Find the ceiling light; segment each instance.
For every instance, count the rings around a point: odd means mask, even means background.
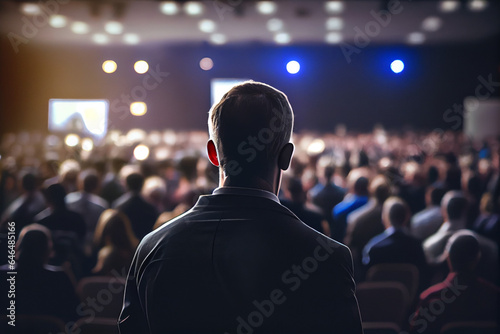
[[[326,2],[325,3],[325,10],[327,14],[337,14],[342,12],[344,8],[344,3],[341,1],[328,1]]]
[[[39,5],[34,3],[25,3],[21,5],[21,12],[26,15],[38,15],[42,13],[42,11]]]
[[[138,60],[140,61],[135,62],[134,66],[134,70],[139,74],[143,74],[147,72],[149,68],[149,66],[147,62],[143,60]]]
[[[264,15],[270,15],[276,12],[277,8],[277,6],[275,2],[271,1],[260,1],[256,4],[258,12]]]
[[[54,28],[62,28],[66,26],[67,22],[67,20],[65,16],[61,15],[51,15],[49,19],[49,24]]]
[[[92,40],[97,44],[106,44],[110,41],[109,40],[108,36],[102,33],[97,33],[92,36]]]
[[[336,17],[331,17],[327,19],[325,24],[326,30],[341,30],[343,27],[343,22],[342,18]]]
[[[103,62],[102,67],[102,68],[105,73],[112,73],[116,71],[117,67],[117,65],[115,61],[111,60],[107,60]]]
[[[222,45],[220,44],[225,44],[227,41],[227,39],[225,35],[218,33],[214,34],[213,33],[210,37],[210,41],[215,44]]]
[[[141,144],[141,145],[136,146],[133,152],[135,158],[140,161],[145,160],[148,158],[149,154],[149,148],[146,146]]]
[[[439,30],[442,24],[442,20],[438,17],[431,17],[433,16],[426,18],[422,23],[422,29],[426,31],[433,32]]]
[[[179,12],[179,8],[176,2],[172,1],[164,1],[160,3],[159,8],[162,13],[166,15],[174,15],[178,13]]]
[[[442,12],[446,13],[456,11],[460,6],[460,2],[456,0],[447,0],[443,1],[440,1],[439,6],[439,10]]]
[[[142,102],[132,102],[130,106],[130,111],[132,115],[137,116],[143,116],[147,111],[147,107],[146,103]]]
[[[201,3],[192,1],[191,1],[184,3],[184,10],[188,15],[193,16],[199,15],[203,13],[203,6]]]
[[[343,38],[342,34],[338,32],[328,32],[325,37],[325,41],[329,44],[337,44],[341,42],[342,42]]]
[[[286,44],[290,43],[291,39],[291,38],[290,34],[283,32],[276,34],[274,37],[275,42],[279,44]]]
[[[215,31],[216,29],[216,23],[213,21],[208,19],[204,19],[199,22],[198,26],[200,30],[201,31],[207,33],[211,33]]]
[[[123,35],[123,41],[127,44],[134,45],[139,43],[140,39],[138,35],[134,33],[127,33]]]
[[[207,71],[212,69],[214,64],[212,59],[208,57],[204,57],[206,58],[201,59],[199,65],[201,69]]]
[[[87,34],[89,31],[89,27],[87,23],[79,21],[74,21],[71,26],[71,30],[76,34]]]
[[[488,2],[485,0],[470,0],[467,5],[470,11],[474,11],[476,12],[484,10],[488,5]]]
[[[80,138],[78,135],[74,134],[68,134],[65,138],[65,144],[70,147],[74,147],[78,145],[80,142]]]
[[[105,24],[104,29],[107,33],[114,35],[118,35],[122,33],[123,31],[123,26],[120,22],[114,21],[110,21]]]
[[[413,32],[408,35],[407,40],[409,44],[422,44],[425,40],[425,36],[423,33],[419,32]]]
[[[283,20],[276,18],[272,18],[268,20],[267,25],[267,29],[272,32],[275,32],[280,30],[283,29],[284,25]]]

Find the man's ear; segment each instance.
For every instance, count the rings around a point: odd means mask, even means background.
[[[293,155],[294,150],[294,146],[292,143],[288,143],[283,146],[278,156],[278,167],[282,170],[286,170],[288,169]]]
[[[217,151],[214,143],[213,140],[210,139],[207,143],[207,149],[208,157],[210,161],[214,166],[219,167],[219,163]]]

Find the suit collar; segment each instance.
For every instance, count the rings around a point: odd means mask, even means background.
[[[217,188],[213,191],[213,195],[239,195],[259,197],[270,199],[277,203],[281,203],[280,202],[277,196],[271,192],[259,189],[250,188],[236,187],[229,187],[221,187]]]

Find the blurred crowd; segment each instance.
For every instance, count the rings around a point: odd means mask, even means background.
[[[99,143],[90,139],[33,133],[5,134],[1,140],[0,211],[1,254],[7,254],[8,222],[14,222],[17,245],[17,271],[25,286],[43,286],[64,292],[64,301],[46,301],[37,305],[31,304],[19,312],[49,314],[68,320],[76,319],[78,300],[73,288],[78,281],[87,276],[125,276],[139,241],[148,233],[191,208],[201,194],[210,194],[218,185],[219,172],[206,158],[205,147],[208,137],[205,131],[154,131],[149,133],[137,129],[124,133],[112,131]],[[389,132],[377,126],[371,133],[351,133],[340,127],[332,134],[302,133],[294,134],[295,153],[290,169],[285,172],[279,197],[282,203],[309,226],[349,246],[353,255],[355,280],[362,283],[371,266],[382,263],[412,263],[419,269],[419,292],[442,280],[454,269],[448,262],[449,240],[457,233],[466,231],[478,241],[481,256],[471,270],[481,277],[498,285],[498,251],[500,230],[500,143],[496,137],[474,143],[458,132]],[[27,288],[31,296],[44,293]],[[0,264],[6,264],[8,259],[3,255]]]

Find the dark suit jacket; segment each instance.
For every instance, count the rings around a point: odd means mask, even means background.
[[[290,211],[272,199],[257,196],[216,194],[201,197],[190,211],[167,223],[144,238],[139,246],[132,263],[127,281],[124,304],[119,325],[121,334],[158,333],[263,333],[362,333],[353,277],[351,253],[347,247],[315,231],[303,223]]]
[[[395,229],[391,227],[375,237],[368,242],[363,251],[363,263],[366,269],[376,264],[385,263],[408,263],[413,264],[419,269],[420,277],[420,288],[424,287],[428,279],[428,268],[422,246],[419,240],[410,235],[404,229]]]
[[[149,203],[138,194],[133,194],[129,192],[123,195],[113,203],[113,208],[122,212],[128,217],[135,235],[140,241],[147,233],[151,232],[154,225],[159,214],[155,206]]]

